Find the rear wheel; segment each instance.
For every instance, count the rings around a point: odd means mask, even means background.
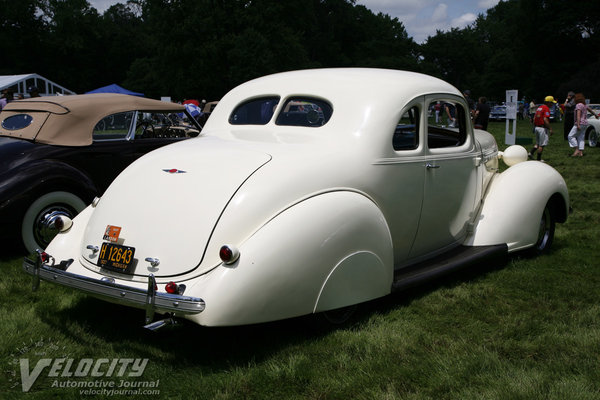
[[[597,131],[592,126],[588,131],[588,143],[589,147],[596,147],[598,143],[598,137],[599,135]]]
[[[53,221],[60,216],[65,216],[73,219],[79,212],[85,208],[85,203],[77,196],[71,193],[60,191],[44,194],[32,203],[24,214],[21,231],[23,243],[28,252],[33,252],[37,249],[44,250],[58,232],[54,227]]]

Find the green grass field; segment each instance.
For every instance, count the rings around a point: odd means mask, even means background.
[[[7,252],[0,256],[0,399],[77,399],[90,396],[90,388],[60,387],[71,384],[113,383],[118,391],[122,378],[128,386],[142,381],[156,386],[138,389],[143,394],[103,392],[98,398],[209,399],[596,399],[600,398],[600,285],[598,240],[600,235],[600,149],[586,149],[584,158],[570,158],[571,151],[562,137],[562,124],[554,123],[555,132],[543,158],[566,178],[574,210],[566,224],[558,225],[552,252],[538,258],[513,257],[501,266],[485,266],[428,285],[372,302],[361,310],[352,324],[338,329],[316,326],[310,317],[253,326],[229,328],[205,328],[186,323],[153,333],[142,329],[143,312],[106,303],[44,282],[36,293],[30,291],[30,278],[21,271],[21,256]],[[80,361],[88,359],[148,359],[146,367],[140,378],[108,376],[65,377],[71,370],[63,368],[44,368],[28,393],[22,393],[20,359],[29,360],[28,373],[33,373],[39,359]],[[504,123],[491,123],[489,128],[504,150]],[[518,136],[531,137],[529,122],[519,122]]]

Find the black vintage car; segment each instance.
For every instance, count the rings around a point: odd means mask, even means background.
[[[162,146],[198,135],[202,128],[182,105],[120,94],[89,94],[84,95],[45,97],[16,101],[8,104],[0,114],[0,219],[3,223],[0,237],[5,243],[20,240],[29,252],[44,248],[56,234],[56,223],[58,215],[72,218],[96,197],[101,195],[114,178],[128,165],[143,154]]]

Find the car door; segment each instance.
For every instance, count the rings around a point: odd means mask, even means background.
[[[438,124],[430,117],[426,126],[425,161],[425,174],[422,209],[417,234],[410,253],[411,258],[424,258],[442,252],[460,244],[466,236],[469,223],[474,217],[475,204],[478,187],[478,169],[479,155],[475,145],[468,107],[462,98],[447,95],[443,96],[427,96],[426,107],[439,101],[443,104],[444,116]]]
[[[398,110],[397,115],[393,117],[393,121],[397,121],[390,129],[385,131],[384,157],[377,159],[374,163],[378,171],[378,179],[371,181],[373,187],[368,190],[372,193],[376,193],[376,201],[380,206],[386,217],[392,238],[394,249],[394,262],[396,267],[401,267],[406,264],[418,228],[422,204],[425,173],[425,147],[423,141],[424,136],[422,125],[426,118],[426,112],[423,106],[424,97],[420,96]]]

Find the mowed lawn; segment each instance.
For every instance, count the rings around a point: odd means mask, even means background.
[[[152,382],[156,386],[143,394],[102,392],[97,398],[239,399],[600,399],[600,191],[600,149],[586,149],[584,158],[570,158],[571,150],[563,139],[561,123],[553,123],[556,133],[551,139],[543,158],[564,176],[569,186],[573,211],[567,223],[558,225],[552,252],[538,258],[513,256],[503,265],[485,265],[410,291],[397,293],[364,306],[350,325],[340,328],[321,327],[310,317],[245,327],[205,328],[186,323],[151,333],[142,328],[144,312],[113,305],[43,282],[37,292],[31,293],[31,279],[21,271],[21,256],[6,248],[0,256],[0,399],[77,399],[91,395],[80,388],[62,386],[81,383],[94,384]],[[33,373],[39,359],[64,360],[78,364],[81,360],[148,359],[145,369],[140,377],[99,376],[68,377],[69,370],[61,366],[44,368],[27,393],[22,393],[21,359],[28,360],[27,374]],[[489,126],[503,150],[505,124],[496,121]],[[531,137],[529,122],[519,121],[519,136]]]

